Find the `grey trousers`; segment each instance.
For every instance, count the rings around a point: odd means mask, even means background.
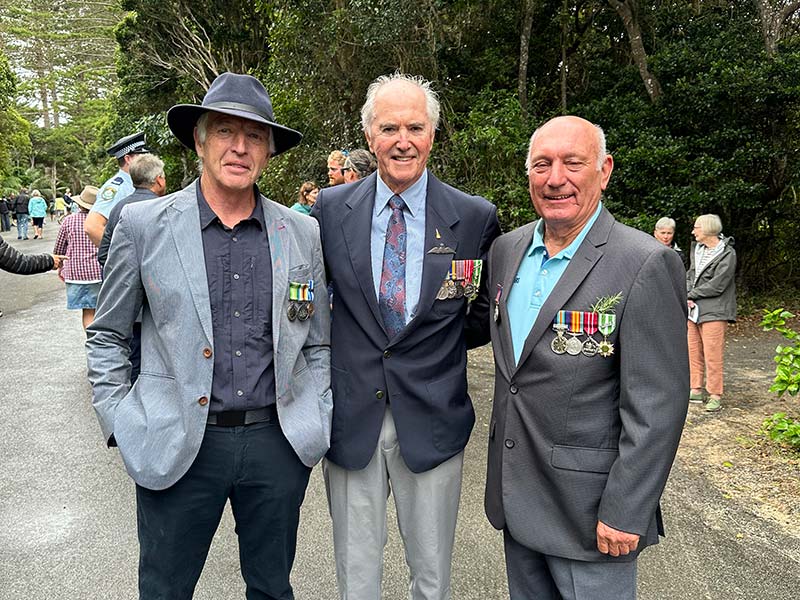
[[[389,494],[394,494],[399,530],[404,543],[406,560],[410,569],[409,597],[414,600],[447,600],[451,599],[450,576],[456,521],[461,489],[463,452],[427,472],[417,474],[410,471],[402,458],[391,411],[387,408],[375,454],[366,468],[358,471],[349,471],[325,460],[323,466],[330,510],[333,521],[334,545],[339,593],[342,600],[380,600],[383,565],[383,549],[387,540],[386,508]]]
[[[524,546],[512,538],[507,529],[503,531],[510,600],[636,600],[637,561],[621,562],[586,562],[541,554]]]

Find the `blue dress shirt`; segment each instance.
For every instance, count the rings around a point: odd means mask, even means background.
[[[533,240],[521,263],[509,293],[507,305],[515,359],[515,364],[518,363],[526,340],[536,320],[543,305],[565,271],[571,259],[585,238],[601,211],[603,203],[599,203],[595,212],[572,243],[553,257],[549,257],[543,240],[544,230],[544,221],[540,220],[534,231]]]
[[[407,235],[406,244],[406,292],[405,321],[406,325],[415,316],[418,308],[422,276],[424,253],[427,185],[428,175],[426,170],[418,181],[400,195],[406,205],[403,211]],[[387,202],[395,195],[378,175],[372,221],[370,243],[372,269],[376,298],[379,297],[380,280],[383,266],[383,258],[386,233],[391,212]]]

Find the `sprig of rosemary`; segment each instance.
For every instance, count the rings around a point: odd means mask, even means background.
[[[612,296],[598,297],[596,303],[591,307],[591,311],[600,314],[613,311],[611,310],[620,302],[623,297],[622,293],[620,292]]]

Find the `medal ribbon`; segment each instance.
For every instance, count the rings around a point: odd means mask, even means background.
[[[587,334],[591,336],[598,330],[598,313],[592,312],[585,312],[584,315],[584,329]]]
[[[480,283],[482,268],[482,259],[474,260],[474,266],[473,277],[472,281],[476,288],[476,290]]]
[[[584,313],[580,311],[567,311],[568,315],[569,323],[569,329],[570,333],[582,333],[583,329]]]
[[[289,293],[289,300],[296,301],[300,300],[300,284],[295,282],[290,282]]]
[[[601,333],[605,336],[610,335],[614,331],[616,322],[616,315],[613,313],[600,313],[598,321],[598,328]]]

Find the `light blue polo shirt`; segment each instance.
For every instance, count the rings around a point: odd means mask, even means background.
[[[428,173],[426,169],[418,180],[400,195],[404,202],[404,218],[406,225],[406,270],[405,274],[406,290],[405,323],[413,319],[417,312],[420,294],[423,267],[426,217],[426,204]],[[370,240],[373,281],[377,298],[379,293],[386,233],[391,213],[388,203],[394,194],[378,175],[372,220]]]
[[[526,340],[536,320],[543,305],[565,271],[571,259],[585,238],[601,211],[603,203],[599,203],[595,212],[572,243],[553,257],[549,257],[543,240],[544,228],[544,221],[540,220],[534,231],[533,239],[528,251],[522,261],[510,290],[507,303],[515,360],[518,364]]]

